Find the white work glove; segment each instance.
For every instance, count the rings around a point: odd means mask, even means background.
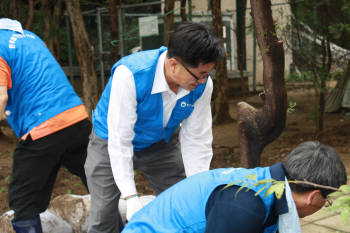
[[[140,210],[143,206],[138,196],[137,196],[126,200],[126,218],[128,222],[134,214]]]

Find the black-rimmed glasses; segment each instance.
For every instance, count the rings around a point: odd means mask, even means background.
[[[192,75],[192,77],[196,79],[198,81],[204,80],[204,79],[208,78],[209,74],[208,74],[204,77],[200,78],[195,75],[195,74],[191,72],[187,66],[177,59],[175,57],[175,61],[176,59],[185,69],[188,73]]]

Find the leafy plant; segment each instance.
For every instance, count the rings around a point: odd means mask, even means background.
[[[7,190],[6,189],[5,187],[1,187],[0,190],[0,195]]]
[[[289,104],[287,109],[287,113],[291,113],[295,112],[296,108],[296,102],[292,100],[288,102],[290,103]]]
[[[334,198],[332,206],[328,207],[327,210],[331,211],[335,211],[340,212],[341,217],[342,217],[344,222],[349,225],[350,221],[349,222],[350,216],[350,186],[348,185],[342,185],[339,189],[339,190],[327,196]]]
[[[307,181],[288,181],[289,183],[302,184],[312,185],[312,186],[335,191],[326,197],[329,198],[334,202],[331,206],[326,208],[329,211],[340,212],[340,214],[345,223],[349,225],[350,223],[350,185],[341,185],[338,189],[330,186],[321,185],[317,184]],[[242,184],[240,188],[236,191],[235,198],[238,194],[238,193],[244,189],[250,190],[251,188],[262,185],[264,186],[258,190],[255,194],[257,197],[262,191],[266,190],[264,197],[273,194],[275,195],[277,199],[281,198],[284,192],[285,188],[285,181],[278,181],[274,179],[264,179],[257,182],[256,175],[249,175],[245,177],[253,180],[256,182],[252,183],[241,181],[236,181],[229,184],[224,187],[224,189],[237,184]]]
[[[10,181],[11,175],[8,175],[5,177],[5,182],[8,183],[9,179]]]

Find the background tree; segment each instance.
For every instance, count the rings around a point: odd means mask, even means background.
[[[184,0],[181,0],[181,16],[182,22],[183,22],[187,21],[186,8],[186,2],[188,1]]]
[[[18,7],[17,0],[11,0],[10,3],[10,8],[11,12],[12,16],[11,14],[12,19],[17,19],[18,21],[19,17],[19,11]]]
[[[228,80],[226,62],[226,56],[217,62],[216,66],[216,70],[214,83],[215,89],[215,93],[213,109],[213,124],[219,124],[233,121],[229,113],[229,107],[227,93],[227,86]],[[216,1],[212,1],[211,3],[212,17],[213,29],[216,35],[223,41],[223,29],[221,9],[221,1],[220,0]]]
[[[44,23],[43,38],[47,47],[48,47],[57,60],[60,58],[60,45],[58,37],[59,35],[59,28],[61,27],[63,16],[63,0],[55,0],[51,1],[47,0],[40,0],[41,6],[42,22]]]
[[[66,6],[69,16],[71,22],[75,45],[76,50],[78,57],[78,62],[79,62],[82,81],[83,97],[83,101],[88,112],[91,118],[91,113],[95,106],[98,100],[98,96],[97,77],[95,67],[94,57],[91,44],[86,30],[85,25],[80,7],[80,3],[79,0],[65,0]]]
[[[334,78],[332,66],[335,65],[345,73],[350,69],[346,68],[348,56],[338,52],[331,48],[331,44],[333,43],[349,51],[350,47],[350,43],[348,39],[350,35],[350,2],[341,0],[323,0],[319,1],[311,0],[307,0],[300,2],[292,0],[291,5],[292,12],[291,25],[287,25],[287,44],[293,54],[293,64],[297,70],[310,75],[315,90],[315,94],[319,97],[312,114],[315,123],[316,132],[321,132],[324,127],[323,118],[326,106],[326,98],[328,91],[326,87],[326,81]],[[340,87],[339,85],[346,85],[347,81],[347,76],[341,75],[341,79],[327,104],[328,111],[339,108],[343,94],[344,86]]]
[[[28,18],[25,25],[25,29],[30,30],[33,23],[35,13],[34,9],[35,5],[35,1],[33,0],[29,0],[28,3]]]
[[[286,119],[287,101],[284,76],[284,56],[283,43],[276,37],[275,25],[272,17],[271,6],[271,0],[251,0],[252,15],[254,24],[256,29],[257,40],[262,57],[263,65],[264,99],[264,105],[262,109],[257,109],[245,102],[238,103],[238,127],[239,143],[241,158],[241,164],[245,167],[255,167],[259,165],[260,161],[260,156],[265,146],[277,138],[282,132],[285,126]]]
[[[109,3],[109,14],[110,20],[111,36],[111,40],[113,41],[117,41],[119,40],[118,23],[119,22],[118,15],[118,11],[120,10],[121,6],[122,0],[110,0]],[[112,63],[116,62],[120,58],[120,54],[117,46],[113,45],[112,46],[111,53],[111,57]]]
[[[245,87],[244,76],[243,72],[246,68],[246,61],[245,63],[246,57],[246,19],[245,21],[246,9],[247,1],[245,0],[236,0],[237,12],[236,32],[237,44],[237,56],[238,60],[237,67],[240,72],[241,86],[242,96],[244,100],[246,96],[245,90],[247,89]]]
[[[164,14],[165,12],[164,21],[164,45],[168,46],[169,39],[171,35],[174,30],[174,12],[175,0],[165,0],[164,7]]]

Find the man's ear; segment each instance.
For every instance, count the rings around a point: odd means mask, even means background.
[[[173,74],[175,71],[175,69],[178,63],[175,58],[170,58],[168,59],[169,63],[170,70]]]
[[[306,193],[307,196],[306,197],[306,203],[304,204],[308,205],[312,205],[312,203],[314,203],[319,197],[320,199],[320,195],[322,198],[321,191],[319,190],[313,190]]]

